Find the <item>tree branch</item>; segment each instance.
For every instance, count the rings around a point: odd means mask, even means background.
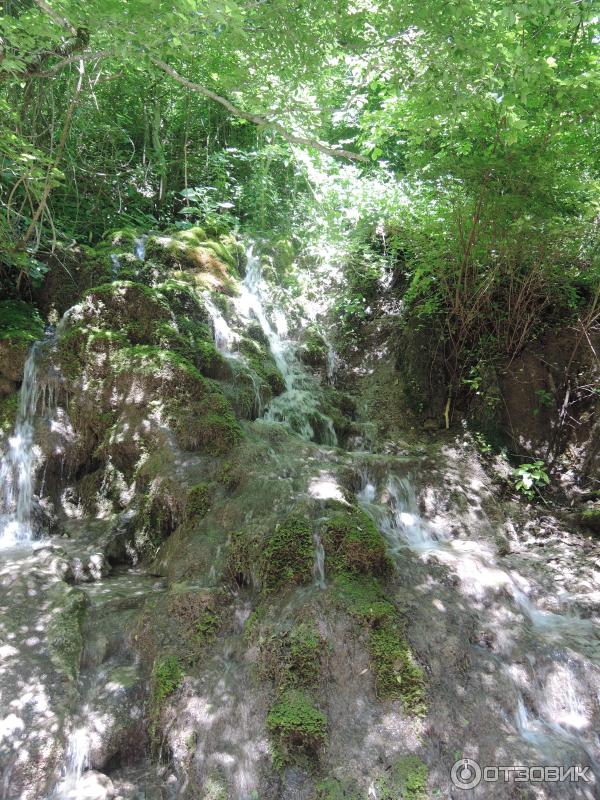
[[[78,35],[77,29],[65,18],[60,15],[44,0],[34,0],[35,5],[36,5],[59,26],[66,29],[74,36]]]
[[[366,163],[370,163],[368,158],[360,154],[340,148],[332,147],[314,139],[294,134],[287,131],[282,124],[263,116],[243,111],[226,99],[200,84],[193,82],[182,76],[168,64],[149,54],[150,61],[156,66],[171,77],[177,82],[189,89],[221,105],[232,114],[248,121],[258,126],[271,128],[283,138],[292,144],[312,147],[325,154],[338,158],[342,158]]]

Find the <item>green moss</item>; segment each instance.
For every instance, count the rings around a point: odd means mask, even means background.
[[[318,783],[316,787],[316,800],[363,800],[363,796],[353,782],[346,782],[333,778],[326,778]]]
[[[17,391],[0,400],[0,434],[9,432],[13,430],[16,420],[19,404],[19,395]]]
[[[323,648],[323,641],[314,625],[309,622],[299,624],[293,627],[289,635],[289,680],[291,684],[307,688],[314,687],[318,684],[321,664],[321,656]]]
[[[285,382],[280,372],[277,367],[273,357],[266,347],[251,339],[242,339],[239,344],[239,350],[246,358],[250,366],[257,376],[268,385],[273,395],[280,395],[285,389]]]
[[[404,800],[427,800],[428,796],[427,790],[428,772],[427,766],[421,759],[414,755],[408,755],[399,759],[392,767],[390,776],[377,782],[378,796],[381,800],[396,800],[400,798]]]
[[[595,531],[600,531],[600,508],[590,508],[583,511],[580,515],[580,520],[583,525]]]
[[[317,331],[311,330],[305,338],[299,352],[301,360],[306,364],[313,367],[324,367],[327,361],[327,345],[323,338]]]
[[[262,585],[265,591],[270,592],[292,585],[306,583],[312,579],[313,554],[314,549],[311,526],[305,518],[297,514],[291,514],[283,521],[279,523],[268,539],[264,546],[264,551],[260,569]]]
[[[128,251],[132,251],[135,245],[135,241],[139,238],[140,234],[135,228],[130,227],[126,227],[110,232],[106,237],[108,243],[113,247],[117,247]]]
[[[186,402],[179,399],[171,404],[170,411],[173,428],[183,448],[190,450],[201,450],[213,455],[221,455],[232,449],[241,440],[242,431],[234,415],[230,404],[217,384],[207,381],[209,387],[202,397],[192,398]]]
[[[83,648],[83,640],[81,628],[85,611],[87,600],[85,595],[81,590],[58,583],[49,593],[53,609],[47,629],[47,639],[51,658],[53,662],[70,680],[74,681],[78,678],[81,655]]]
[[[149,344],[153,342],[156,326],[159,321],[167,322],[171,317],[167,301],[158,291],[142,284],[130,281],[119,281],[91,288],[86,295],[83,308],[84,322],[100,327],[118,331],[125,334],[132,344]]]
[[[352,508],[348,510],[343,510],[329,518],[323,525],[321,535],[326,555],[326,564],[333,572],[354,572],[366,574],[383,575],[391,574],[392,563],[386,552],[386,545],[382,535],[368,515],[359,508]]]
[[[424,714],[426,708],[424,671],[416,662],[404,634],[396,607],[385,596],[383,588],[375,578],[343,574],[336,578],[334,589],[338,601],[367,631],[371,665],[375,678],[377,696],[381,698],[401,699],[408,713],[418,715]]]
[[[159,718],[166,699],[177,691],[181,684],[184,676],[184,671],[177,657],[172,654],[155,661],[152,673],[151,684],[150,713],[150,729],[152,738],[155,738]]]
[[[196,636],[198,644],[202,646],[214,639],[220,627],[221,623],[217,614],[211,609],[206,609],[200,616],[196,625]]]
[[[140,375],[149,375],[158,376],[162,370],[166,368],[172,370],[188,380],[200,386],[204,386],[204,378],[196,368],[186,359],[175,352],[152,345],[141,344],[119,349],[114,355],[112,364],[116,373],[131,372]]]
[[[399,625],[388,624],[378,628],[372,629],[369,634],[369,648],[372,664],[375,672],[377,695],[381,698],[393,698],[402,700],[406,710],[410,713],[419,715],[425,712],[424,674],[422,668],[416,663]]]
[[[32,305],[19,300],[5,300],[0,303],[0,339],[8,340],[12,343],[29,345],[42,337],[44,328],[43,322],[37,309]]]
[[[185,512],[187,520],[196,520],[202,518],[207,512],[210,507],[211,497],[209,486],[205,483],[199,483],[193,487],[188,491],[185,508]]]
[[[191,246],[198,246],[206,240],[206,233],[204,229],[198,226],[196,226],[177,233],[175,238]]]
[[[317,761],[327,739],[327,720],[324,714],[314,706],[304,693],[296,690],[288,690],[271,709],[267,717],[267,727],[273,742],[274,761],[278,767],[301,760]]]
[[[279,693],[290,688],[301,689],[313,689],[318,686],[321,668],[321,659],[324,643],[312,621],[295,624],[288,632],[266,634],[262,631],[260,639],[261,669],[262,674],[273,681]]]
[[[381,626],[395,621],[397,617],[397,611],[394,605],[387,599],[379,582],[374,578],[342,574],[336,577],[333,588],[338,601],[343,608],[362,625],[369,626]]]

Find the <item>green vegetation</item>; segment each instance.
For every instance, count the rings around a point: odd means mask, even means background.
[[[299,760],[317,761],[327,739],[327,720],[324,714],[313,705],[304,693],[297,690],[289,690],[284,693],[281,698],[271,709],[267,717],[267,727],[272,738],[274,750],[274,762],[278,767]]]
[[[313,623],[313,621],[297,623],[284,633],[263,633],[260,641],[261,659],[261,667],[263,674],[273,680],[279,692],[291,688],[316,689],[319,683],[324,642]],[[249,625],[247,633],[250,633],[253,625]],[[254,625],[258,621],[255,616]]]
[[[184,676],[184,671],[177,657],[173,655],[169,655],[156,660],[153,667],[151,682],[150,714],[151,718],[151,737],[155,739],[160,715],[166,699],[175,693],[180,686]]]
[[[190,521],[194,521],[203,517],[207,512],[210,507],[211,501],[211,494],[210,487],[205,483],[199,483],[191,488],[188,492],[185,507],[186,518]]]
[[[86,595],[79,589],[59,583],[49,592],[53,608],[47,630],[47,639],[51,657],[56,666],[72,681],[76,680],[79,674],[80,661],[83,648],[83,640],[81,628],[87,602]]]
[[[363,628],[367,635],[371,665],[375,678],[377,695],[381,698],[401,699],[408,713],[416,715],[423,715],[426,709],[425,678],[423,670],[415,660],[404,634],[397,609],[386,597],[383,589],[377,578],[342,574],[334,582],[334,591],[339,603]]]
[[[345,508],[327,519],[322,528],[321,534],[327,558],[327,568],[333,572],[342,572],[370,574],[384,576],[391,573],[392,565],[386,551],[386,545],[382,535],[368,515],[356,506],[350,509]]]
[[[5,300],[0,303],[0,339],[9,340],[14,343],[24,343],[28,345],[43,336],[43,322],[36,308],[25,302],[13,300]]]
[[[301,514],[292,514],[278,524],[265,543],[261,566],[261,572],[262,584],[266,592],[271,592],[297,584],[308,583],[312,577],[313,555],[314,546],[312,536],[312,526]]]
[[[400,798],[404,800],[428,800],[427,786],[428,774],[427,765],[415,755],[408,755],[401,758],[393,764],[390,776],[377,781],[378,795],[382,800],[396,800]]]
[[[524,463],[513,469],[515,489],[530,499],[534,499],[542,486],[549,484],[550,480],[545,463],[543,460],[537,460],[532,463]]]

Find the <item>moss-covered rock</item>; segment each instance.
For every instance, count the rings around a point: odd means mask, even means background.
[[[67,676],[69,680],[75,681],[79,674],[80,661],[83,648],[83,638],[81,629],[87,601],[86,595],[81,590],[59,582],[50,590],[49,597],[52,607],[47,633],[47,640],[51,658],[56,667]]]
[[[81,305],[80,324],[117,331],[126,335],[132,344],[149,344],[155,341],[155,330],[158,323],[170,321],[170,310],[163,296],[157,291],[147,286],[129,281],[118,281],[93,288],[86,295],[84,301]]]
[[[312,527],[306,518],[298,514],[291,514],[278,524],[265,543],[260,568],[261,582],[265,591],[270,592],[286,587],[310,582],[312,574],[314,547],[312,535]]]
[[[13,431],[16,420],[19,403],[19,396],[17,392],[14,392],[5,397],[0,398],[0,436]]]
[[[316,368],[322,368],[326,366],[327,362],[327,344],[321,335],[315,330],[309,329],[300,347],[298,354],[303,363]]]
[[[326,555],[326,568],[333,572],[353,572],[377,575],[388,575],[392,569],[392,563],[386,551],[386,545],[382,535],[368,515],[357,507],[347,509],[343,507],[322,525],[321,535]]]
[[[395,762],[386,777],[377,780],[378,797],[382,800],[396,800],[400,798],[404,800],[427,800],[428,796],[427,790],[428,774],[428,767],[418,756],[410,754],[402,757]]]
[[[285,382],[281,373],[277,367],[275,361],[266,344],[260,342],[249,338],[244,338],[238,343],[239,351],[244,355],[253,371],[262,381],[268,385],[273,395],[276,396],[285,391]]]
[[[317,762],[327,739],[327,720],[325,715],[317,708],[303,692],[289,689],[271,709],[267,717],[267,727],[272,738],[275,764],[279,766],[299,761]]]
[[[376,578],[354,575],[340,574],[334,584],[334,592],[341,606],[364,628],[367,635],[371,665],[375,678],[377,695],[381,698],[401,699],[408,713],[420,715],[425,712],[426,707],[424,671],[415,660],[404,633],[397,609],[386,597],[382,585]]]
[[[211,501],[211,491],[209,485],[205,483],[200,483],[190,488],[187,494],[185,506],[185,516],[188,521],[194,521],[202,518],[207,512],[210,507]]]
[[[0,303],[0,376],[12,382],[19,382],[22,378],[24,365],[28,351],[33,342],[41,338],[43,334],[43,323],[38,311],[35,306],[18,300],[5,300]]]
[[[290,629],[280,633],[261,631],[259,643],[261,658],[261,670],[263,675],[273,681],[279,693],[290,688],[315,689],[319,684],[323,652],[325,643],[314,624],[311,620],[293,625]]]
[[[579,516],[580,523],[584,526],[596,532],[600,532],[600,505],[595,507],[590,507],[581,512]]]

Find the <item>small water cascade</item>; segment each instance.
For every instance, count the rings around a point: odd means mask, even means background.
[[[85,790],[85,771],[89,766],[89,737],[85,728],[77,728],[69,736],[63,777],[51,796],[51,800],[81,800],[87,796]]]
[[[146,246],[148,239],[148,235],[143,235],[135,239],[134,244],[134,254],[139,261],[145,261],[146,255]]]
[[[315,584],[319,589],[326,589],[325,564],[325,551],[319,535],[316,531],[313,535],[315,550],[313,571]]]
[[[482,590],[492,584],[487,580],[494,573],[497,584],[505,587],[503,601],[512,612],[521,613],[525,620],[522,635],[501,658],[503,670],[510,676],[514,664],[528,663],[532,681],[526,702],[521,686],[510,677],[515,693],[515,711],[512,723],[518,736],[538,754],[539,762],[548,765],[591,765],[596,781],[600,780],[599,743],[591,727],[592,712],[589,706],[600,702],[591,683],[586,687],[585,678],[588,670],[596,670],[600,660],[600,632],[595,624],[572,613],[562,614],[540,609],[523,588],[528,583],[520,574],[498,563],[481,561],[463,542],[450,539],[421,517],[414,487],[408,477],[399,477],[391,472],[378,482],[363,468],[361,488],[356,498],[378,525],[387,540],[391,553],[397,556],[408,548],[418,556],[433,554],[460,573],[465,561],[471,562],[465,570],[471,581],[480,581]],[[595,796],[593,787],[581,789],[582,794],[564,795],[591,799]]]
[[[110,257],[111,259],[111,263],[112,267],[111,272],[113,280],[117,279],[121,269],[121,262],[119,256],[114,253],[112,253]]]
[[[262,276],[260,260],[252,245],[247,250],[246,275],[241,285],[241,292],[234,300],[236,311],[244,322],[258,321],[267,340],[272,354],[285,383],[285,392],[272,399],[264,411],[257,391],[258,402],[262,418],[266,421],[283,423],[305,440],[331,445],[337,445],[337,439],[332,420],[320,410],[317,383],[297,358],[294,342],[289,338],[285,314],[276,307],[268,314],[265,307],[270,303],[269,290]],[[222,354],[230,358],[243,360],[243,356],[235,349],[239,338],[207,292],[204,297],[213,325],[215,345]]]
[[[34,445],[33,441],[34,419],[38,403],[39,389],[37,370],[37,360],[40,343],[35,343],[31,349],[25,362],[23,381],[21,388],[16,424],[13,434],[8,441],[8,450],[0,465],[0,549],[32,541],[33,535],[31,522],[33,498],[34,468]]]

